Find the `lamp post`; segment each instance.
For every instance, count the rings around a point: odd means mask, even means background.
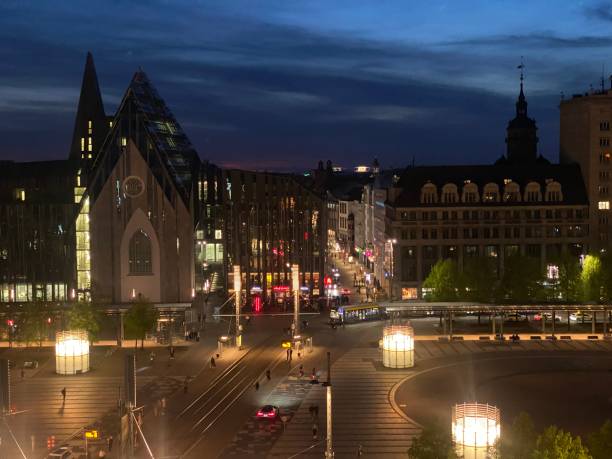
[[[332,423],[332,396],[331,373],[331,353],[327,351],[327,381],[323,384],[326,388],[326,442],[325,459],[332,459],[334,456],[333,448]]]
[[[387,242],[390,248],[389,253],[390,251],[390,258],[389,269],[390,267],[389,276],[389,299],[392,300],[393,298],[393,289],[394,267],[394,246],[397,242],[397,239],[388,239]]]
[[[236,333],[236,346],[241,349],[242,343],[242,338],[240,328],[241,301],[241,274],[239,265],[234,265],[233,269],[234,271],[234,291],[235,295]]]
[[[292,284],[294,295],[294,328],[293,326],[294,333],[294,337],[300,334],[300,293],[299,270],[299,265],[295,264],[291,265],[292,275]]]

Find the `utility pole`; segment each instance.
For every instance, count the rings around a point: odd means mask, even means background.
[[[236,309],[235,310],[236,318],[235,316],[236,324],[236,347],[241,349],[242,345],[242,339],[240,327],[241,301],[241,292],[242,288],[241,283],[241,273],[239,265],[233,265],[234,275],[234,283],[235,305]]]
[[[326,430],[327,434],[326,438],[326,442],[325,459],[333,459],[334,455],[333,449],[332,424],[332,395],[331,372],[331,356],[330,352],[327,352],[327,381],[323,384],[326,388],[326,416],[327,426]]]
[[[292,272],[292,285],[294,292],[294,328],[293,326],[294,337],[300,334],[300,293],[299,270],[299,264],[293,264],[291,268]]]

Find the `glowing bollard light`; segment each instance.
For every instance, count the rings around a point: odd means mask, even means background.
[[[89,371],[89,344],[87,332],[80,330],[74,331],[60,331],[56,333],[56,373],[64,375],[68,375],[82,373]]]
[[[495,456],[496,452],[497,444],[500,438],[500,411],[497,407],[486,404],[472,403],[464,403],[455,405],[452,410],[452,436],[456,451],[458,456],[465,459],[487,459]]]
[[[395,325],[385,327],[383,331],[383,341],[382,345],[383,353],[383,366],[391,368],[408,368],[414,366],[414,330],[410,324],[404,325]]]

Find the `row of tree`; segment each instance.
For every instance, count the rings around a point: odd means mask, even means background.
[[[543,268],[538,258],[519,255],[507,257],[504,264],[503,274],[498,275],[497,259],[489,257],[480,257],[464,258],[463,270],[459,269],[457,262],[451,259],[439,260],[432,268],[428,276],[423,283],[423,287],[430,290],[425,298],[431,301],[513,302],[520,303],[547,302],[562,302],[566,303],[589,302],[599,303],[612,301],[612,255],[597,255],[591,254],[581,259],[568,255],[561,256]]]
[[[541,432],[537,431],[531,418],[528,414],[523,412],[517,416],[508,430],[504,431],[492,457],[498,459],[607,459],[611,457],[612,445],[612,423],[609,419],[596,431],[587,436],[586,445],[581,438],[554,426],[549,426]],[[456,459],[457,455],[453,446],[450,431],[437,423],[424,428],[420,437],[414,440],[408,452],[409,459]]]
[[[42,347],[43,341],[52,338],[51,334],[58,327],[54,322],[58,317],[56,306],[41,302],[25,304],[23,311],[15,314],[15,319],[7,319],[8,338],[15,341],[23,342],[27,345],[35,343]],[[61,328],[87,331],[90,342],[94,342],[98,340],[103,318],[103,311],[106,307],[86,302],[77,302],[61,317]],[[133,303],[125,315],[124,325],[126,338],[141,340],[142,347],[147,332],[151,331],[156,325],[158,313],[155,307],[146,299],[141,298]]]

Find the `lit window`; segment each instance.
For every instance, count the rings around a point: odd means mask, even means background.
[[[25,201],[25,189],[21,188],[18,188],[14,190],[14,195],[16,200],[21,201]]]
[[[91,152],[92,150],[92,137],[88,137],[88,151]]]
[[[222,230],[215,230],[215,239],[219,240],[222,239]]]
[[[85,150],[85,139],[83,136],[81,139],[81,151],[84,152]]]
[[[92,158],[92,154],[90,152],[88,155],[89,160],[90,159]]]
[[[141,229],[136,231],[132,237],[129,244],[129,273],[134,275],[143,274],[152,274],[152,266],[151,243],[149,236]]]
[[[113,121],[109,121],[109,127],[112,128],[113,126]]]
[[[610,208],[610,202],[608,201],[599,201],[598,204],[598,209],[601,210],[609,210]]]
[[[121,146],[127,146],[127,138],[125,137],[121,137]]]
[[[88,134],[92,135],[92,122],[90,119],[88,122]]]

